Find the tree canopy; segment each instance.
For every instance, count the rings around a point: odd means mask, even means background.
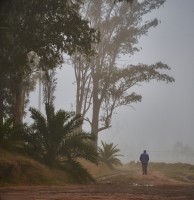
[[[91,53],[91,43],[98,41],[98,35],[94,28],[90,28],[89,23],[81,17],[78,11],[81,1],[79,2],[61,0],[57,1],[49,0],[45,1],[37,0],[22,1],[18,0],[9,0],[1,3],[0,12],[1,19],[0,22],[0,44],[1,48],[0,57],[0,75],[2,82],[1,81],[0,93],[3,98],[0,99],[0,111],[1,123],[3,117],[6,117],[2,114],[5,110],[5,104],[9,104],[11,109],[9,115],[11,115],[16,123],[20,123],[23,113],[24,102],[26,97],[24,87],[23,88],[25,82],[29,82],[30,86],[31,75],[34,71],[51,69],[60,66],[63,61],[63,54],[66,53],[70,55],[74,52],[77,51],[87,54]],[[29,63],[27,58],[30,52],[35,52],[39,60],[38,65],[33,65],[31,62]],[[7,95],[10,94],[9,101]]]
[[[152,65],[140,64],[136,66],[132,65],[129,63],[125,66],[121,67],[118,65],[120,57],[125,55],[132,56],[135,52],[140,50],[137,45],[139,38],[147,33],[149,29],[158,25],[158,19],[152,19],[148,21],[143,20],[144,16],[153,10],[158,8],[165,3],[165,0],[138,1],[134,0],[132,4],[130,4],[125,1],[115,3],[114,1],[99,0],[98,2],[94,1],[86,1],[83,11],[86,17],[96,29],[98,28],[100,32],[100,42],[93,45],[93,47],[95,54],[89,57],[84,56],[78,53],[74,54],[72,58],[75,71],[77,87],[76,103],[77,113],[81,113],[85,116],[90,108],[92,111],[92,117],[85,119],[91,124],[91,133],[97,136],[99,132],[108,128],[111,126],[111,119],[115,109],[120,106],[129,105],[132,103],[141,101],[141,96],[132,91],[132,87],[141,82],[148,82],[152,80],[164,81],[168,83],[174,81],[174,78],[164,73],[164,70],[170,70],[170,67],[160,61]]]

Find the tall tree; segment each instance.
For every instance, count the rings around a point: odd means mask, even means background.
[[[141,82],[148,82],[151,80],[155,79],[159,81],[172,82],[175,80],[166,74],[162,74],[162,70],[169,70],[169,67],[161,62],[151,65],[140,64],[136,66],[132,65],[123,66],[122,68],[118,67],[119,58],[124,55],[133,55],[135,51],[139,50],[136,45],[140,36],[146,34],[150,28],[158,25],[158,19],[153,19],[149,21],[143,21],[143,17],[150,12],[164,4],[165,0],[145,0],[140,2],[135,0],[130,5],[126,1],[116,2],[112,0],[101,0],[97,1],[91,0],[86,3],[82,11],[93,26],[100,31],[100,43],[92,46],[96,54],[90,57],[83,56],[78,53],[73,56],[73,63],[75,71],[77,84],[77,113],[81,112],[84,117],[90,106],[92,111],[92,118],[86,120],[90,123],[92,134],[96,136],[96,141],[95,145],[97,146],[98,136],[99,132],[110,127],[112,115],[115,108],[125,105],[130,105],[131,103],[141,101],[141,96],[131,91],[132,87]]]
[[[6,75],[7,81],[11,83],[9,89],[12,100],[11,104],[12,110],[12,114],[15,124],[19,124],[22,120],[23,100],[24,92],[23,88],[25,79],[27,80],[28,76],[35,70],[55,68],[63,63],[63,53],[72,54],[75,50],[86,54],[91,51],[91,43],[97,39],[95,30],[89,27],[88,22],[82,19],[78,12],[81,1],[79,2],[61,0],[57,1],[49,0],[45,1],[37,0],[22,1],[18,0],[14,1],[10,0],[1,3],[0,12],[1,17],[0,26],[0,43],[1,47],[0,58],[0,76]],[[32,68],[26,63],[28,53],[33,51],[40,57],[40,63],[36,68]],[[2,103],[6,99],[0,99],[0,105],[1,117],[0,121],[2,121]],[[0,90],[1,95],[5,89],[5,85]]]

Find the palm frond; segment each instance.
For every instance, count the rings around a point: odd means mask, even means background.
[[[42,113],[38,111],[38,110],[34,108],[30,108],[29,110],[31,113],[31,117],[34,121],[32,125],[32,128],[37,131],[45,137],[47,137],[48,133],[48,128],[47,130],[48,125],[46,120]]]
[[[108,144],[103,142],[104,141],[101,141],[102,147],[103,148],[98,148],[99,161],[103,162],[109,166],[111,168],[113,168],[113,166],[120,165],[122,165],[121,161],[116,157],[121,156],[123,155],[119,154],[116,153],[121,152],[119,151],[121,150],[117,148],[117,145],[115,145],[115,147],[113,143]]]
[[[68,163],[67,161],[63,163],[61,163],[61,166],[63,170],[64,170],[70,174],[70,175],[73,180],[73,182],[78,183],[84,184],[92,182],[93,182],[94,184],[95,180],[92,176],[88,171],[88,170],[83,167],[80,163],[74,160],[68,160]]]
[[[34,108],[30,108],[31,116],[34,121],[29,132],[26,137],[28,152],[36,158],[49,165],[53,167],[59,165],[63,166],[63,168],[69,170],[72,175],[80,182],[85,182],[93,180],[91,176],[87,171],[82,165],[75,160],[80,159],[85,159],[97,164],[98,155],[96,150],[92,144],[91,145],[92,138],[91,134],[87,134],[81,131],[80,127],[83,122],[82,115],[77,115],[73,112],[68,112],[61,110],[55,112],[53,105],[45,104],[46,114],[46,118],[38,111]]]
[[[71,133],[82,125],[83,121],[82,117],[80,115],[76,115],[68,121],[64,126],[64,132],[68,134],[70,133],[71,135]]]
[[[61,149],[61,155],[66,156],[72,159],[78,158],[82,158],[90,161],[94,163],[97,163],[97,154],[98,156],[96,149],[92,143],[91,142],[91,135],[83,133],[81,134],[72,134],[68,136],[70,137],[66,137],[66,139],[63,143]]]

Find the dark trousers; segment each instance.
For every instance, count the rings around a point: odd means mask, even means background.
[[[148,163],[142,163],[142,167],[143,175],[147,175],[147,169]]]

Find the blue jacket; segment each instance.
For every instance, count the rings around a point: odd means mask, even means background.
[[[140,161],[143,163],[148,163],[149,159],[149,155],[146,153],[142,153],[140,156]]]

